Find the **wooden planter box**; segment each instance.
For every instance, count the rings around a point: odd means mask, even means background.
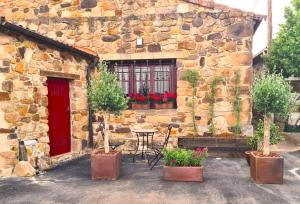
[[[117,180],[120,174],[121,160],[121,151],[109,151],[111,152],[107,154],[102,150],[96,150],[91,153],[91,172],[92,178],[93,180],[97,179],[110,180]]]
[[[137,110],[150,109],[150,103],[146,104],[144,104],[132,103],[132,108],[133,110]]]
[[[283,168],[284,162],[283,157],[282,157],[278,155],[274,155],[271,157],[266,157],[261,155],[256,152],[252,152],[250,155],[250,170],[251,178],[253,179],[255,183],[260,184],[283,184]]]
[[[189,182],[203,182],[203,167],[176,167],[164,166],[163,173],[164,180],[171,181],[182,181]]]
[[[250,166],[250,156],[252,152],[253,151],[245,151],[244,155],[247,162],[248,166]]]
[[[155,103],[154,106],[154,108],[157,109],[172,109],[173,107],[173,102],[168,102],[166,103],[159,104]]]
[[[226,137],[203,137],[199,136],[201,137],[179,137],[178,140],[178,146],[181,148],[191,149],[195,149],[198,147],[207,147],[211,150],[230,151],[237,151],[243,153],[249,149],[246,142],[248,138],[240,137],[234,137],[236,138],[230,137],[232,138]]]

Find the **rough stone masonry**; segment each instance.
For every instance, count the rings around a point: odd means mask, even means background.
[[[178,123],[181,127],[172,132],[172,144],[176,145],[176,136],[189,136],[193,134],[192,119],[188,105],[191,100],[192,92],[187,82],[180,79],[186,70],[191,69],[199,71],[202,81],[197,88],[196,97],[196,114],[203,117],[197,124],[201,134],[208,131],[209,119],[209,108],[210,84],[215,77],[220,76],[224,78],[224,82],[217,86],[215,121],[218,134],[231,134],[230,129],[236,122],[233,112],[233,96],[232,91],[234,84],[233,80],[235,71],[241,71],[241,122],[243,135],[252,135],[252,102],[251,98],[252,80],[252,40],[254,33],[254,22],[259,17],[251,13],[242,11],[204,1],[162,0],[149,1],[145,0],[53,0],[49,1],[39,0],[28,0],[22,1],[8,0],[0,1],[0,13],[10,21],[56,40],[78,47],[86,47],[96,51],[101,60],[176,59],[177,75],[177,109],[167,110],[126,110],[122,116],[112,117],[110,129],[114,138],[127,141],[122,150],[129,150],[133,148],[135,136],[130,133],[133,128],[157,127],[161,133],[166,132],[167,125],[172,122]],[[12,173],[17,156],[16,147],[18,139],[25,138],[39,138],[39,151],[48,159],[49,145],[47,118],[47,90],[43,84],[46,78],[40,75],[38,67],[42,66],[50,70],[64,71],[81,75],[80,80],[73,81],[72,96],[78,98],[71,107],[75,109],[72,116],[73,130],[73,149],[82,149],[82,141],[87,139],[86,90],[86,82],[84,77],[86,66],[76,66],[71,59],[63,62],[56,51],[40,51],[38,47],[27,41],[21,42],[13,41],[6,36],[0,36],[0,69],[1,88],[0,97],[1,101],[0,122],[6,127],[0,132],[1,138],[1,144],[6,144],[1,149],[0,158],[5,158],[8,166],[6,170],[1,170],[1,175],[8,175]],[[94,128],[95,140],[98,135],[97,129],[98,113],[94,118]],[[136,38],[142,38],[144,43],[143,48],[136,48]]]

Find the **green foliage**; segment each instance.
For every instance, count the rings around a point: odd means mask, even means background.
[[[215,77],[210,85],[211,94],[209,98],[209,118],[210,116],[209,132],[214,136],[216,134],[216,130],[214,122],[215,114],[215,107],[216,99],[217,87],[219,83],[224,82],[224,79],[221,77]]]
[[[273,113],[283,116],[288,115],[294,108],[295,102],[295,98],[292,92],[292,87],[284,80],[282,76],[274,74],[268,75],[264,74],[254,82],[253,94],[254,108],[258,111],[266,115]]]
[[[208,149],[206,148],[200,149],[202,148],[197,148],[197,150],[191,151],[193,150],[179,149],[172,150],[164,149],[163,153],[164,155],[164,160],[167,166],[202,166],[203,163],[208,156]]]
[[[286,22],[280,26],[280,30],[277,36],[271,43],[269,50],[269,56],[265,58],[268,67],[271,73],[282,73],[284,77],[288,77],[293,75],[299,77],[300,75],[300,22],[300,0],[292,0],[292,6],[286,8],[285,13]]]
[[[295,111],[296,109],[299,113],[300,111],[300,100],[297,100],[295,103]],[[299,95],[299,97],[300,97],[300,96]]]
[[[193,90],[192,96],[192,100],[190,105],[191,109],[192,117],[193,121],[194,135],[198,135],[198,128],[196,123],[195,112],[195,106],[196,88],[197,84],[200,80],[200,76],[197,70],[187,70],[182,78],[184,80],[189,82]]]
[[[264,137],[264,122],[261,120],[259,120],[258,126],[255,134],[254,137],[251,137],[247,139],[247,146],[253,150],[257,150],[258,148],[258,144],[262,142]],[[272,123],[270,127],[270,144],[273,145],[277,144],[284,140],[284,138],[279,132],[279,128],[276,124]]]
[[[236,118],[236,123],[234,127],[236,137],[237,135],[238,137],[241,133],[241,126],[240,122],[241,120],[240,116],[241,110],[241,106],[240,89],[241,91],[240,84],[240,79],[241,77],[240,70],[235,72],[234,83],[235,85],[233,91],[234,96],[233,107],[233,111]]]
[[[92,104],[93,109],[107,112],[111,113],[120,114],[123,109],[124,111],[127,107],[128,100],[125,96],[121,88],[118,83],[116,76],[107,70],[107,65],[102,61],[99,65],[98,70],[94,74],[91,79],[91,81],[88,94],[91,101],[91,106]]]
[[[200,79],[200,76],[197,70],[187,70],[184,75],[182,79],[189,82],[193,89],[194,88],[195,88]]]

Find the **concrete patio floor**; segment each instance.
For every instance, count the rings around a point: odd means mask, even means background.
[[[132,164],[128,158],[123,159],[122,175],[118,181],[92,181],[90,178],[90,161],[87,156],[78,160],[70,162],[49,171],[42,175],[31,178],[20,178],[0,179],[0,203],[5,204],[28,203],[32,204],[39,203],[44,204],[57,203],[74,203],[133,204],[181,204],[208,203],[206,204],[223,203],[252,204],[256,203],[271,204],[283,204],[287,203],[296,204],[300,204],[300,176],[291,172],[297,172],[297,168],[300,168],[300,151],[297,152],[284,154],[285,160],[285,166],[284,185],[257,185],[252,182],[249,177],[249,169],[244,158],[226,158],[219,160],[212,158],[208,159],[205,164],[205,182],[201,183],[197,183],[167,182],[162,180],[162,166],[159,166],[151,172],[144,161],[138,161]]]

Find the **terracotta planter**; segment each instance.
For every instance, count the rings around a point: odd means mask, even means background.
[[[252,151],[245,151],[244,155],[247,162],[248,166],[250,166],[250,155]]]
[[[251,176],[255,183],[260,184],[283,184],[283,168],[284,162],[283,157],[274,153],[271,153],[271,155],[267,157],[258,152],[251,152],[250,157],[250,166],[251,166],[250,170]]]
[[[184,181],[199,182],[203,182],[203,167],[176,167],[164,166],[163,172],[164,180],[171,181]]]
[[[156,104],[155,102],[154,107],[156,109],[172,109],[173,107],[173,102],[166,102],[168,103]]]
[[[150,109],[150,104],[148,103],[149,104],[144,104],[132,103],[132,109],[135,110],[146,109]]]
[[[92,152],[91,157],[91,172],[92,178],[93,180],[97,179],[110,180],[117,180],[120,174],[121,160],[121,152],[119,151],[109,151],[111,152],[107,154],[102,150],[96,150]]]

